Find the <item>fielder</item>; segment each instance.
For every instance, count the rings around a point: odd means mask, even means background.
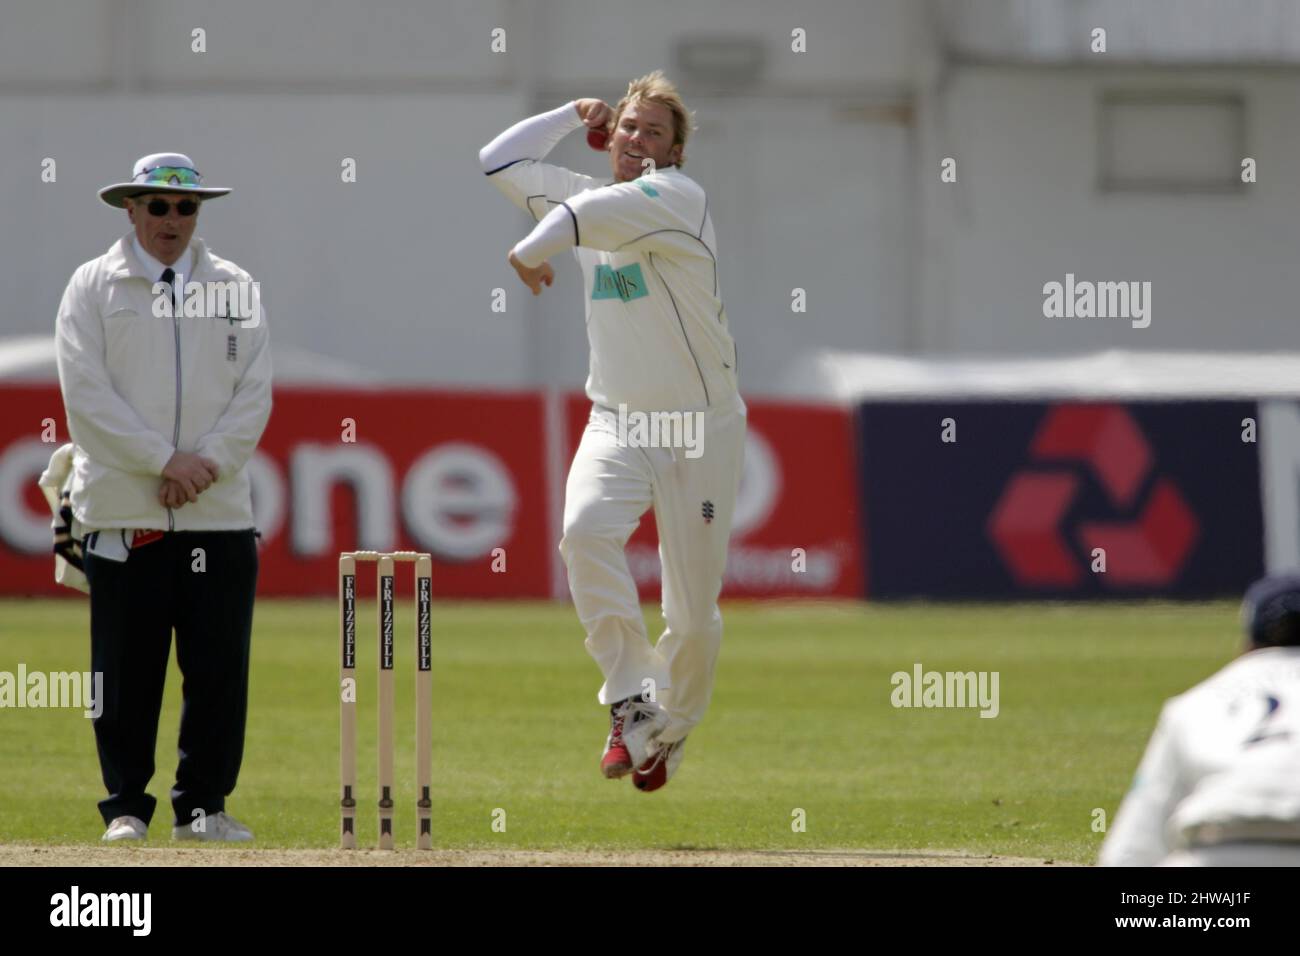
[[[1242,608],[1247,640],[1242,655],[1207,680],[1166,703],[1130,791],[1123,802],[1100,852],[1102,866],[1300,866],[1300,576],[1265,578],[1248,589]]]
[[[675,87],[658,71],[634,81],[614,109],[598,99],[579,99],[510,127],[480,151],[481,166],[492,183],[536,220],[536,227],[510,251],[508,261],[535,295],[554,280],[549,259],[572,248],[582,270],[590,360],[586,392],[594,405],[567,479],[561,550],[588,649],[605,677],[597,699],[610,707],[611,724],[600,766],[606,778],[632,776],[635,786],[646,793],[663,787],[680,765],[686,735],[702,720],[710,699],[723,626],[717,605],[742,462],[747,412],[738,390],[737,355],[718,288],[716,240],[704,190],[681,172],[691,119]],[[642,516],[653,506],[659,534],[665,631],[654,646],[648,637],[623,548]],[[612,184],[541,161],[565,135],[584,127],[607,132]],[[674,413],[702,424],[698,454],[621,429],[629,414]]]

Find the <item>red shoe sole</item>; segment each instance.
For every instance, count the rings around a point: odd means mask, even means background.
[[[611,749],[602,759],[601,770],[606,779],[617,779],[625,776],[634,769],[630,755],[625,746],[620,746]]]

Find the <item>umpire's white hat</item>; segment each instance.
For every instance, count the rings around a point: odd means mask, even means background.
[[[202,176],[187,155],[176,153],[158,153],[142,157],[135,163],[131,181],[107,186],[99,191],[99,196],[105,203],[118,208],[124,208],[124,200],[138,194],[167,192],[192,194],[207,199],[223,196],[232,191],[228,188],[202,186]]]

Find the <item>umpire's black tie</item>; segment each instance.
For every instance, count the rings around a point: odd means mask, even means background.
[[[172,307],[173,315],[177,314],[177,306],[174,283],[175,275],[175,271],[169,267],[164,270],[159,281],[166,284],[169,288]]]

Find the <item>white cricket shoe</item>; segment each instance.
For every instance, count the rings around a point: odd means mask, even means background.
[[[248,842],[253,840],[253,834],[249,828],[224,812],[219,812],[202,818],[196,818],[193,824],[182,826],[174,826],[172,830],[172,840],[183,841],[187,840],[233,842]]]
[[[657,751],[656,738],[665,730],[670,722],[669,714],[657,703],[644,701],[637,696],[622,702],[624,707],[620,737],[632,767],[640,766]]]
[[[127,815],[112,820],[102,838],[102,842],[135,841],[142,841],[146,839],[148,826],[138,817]]]

